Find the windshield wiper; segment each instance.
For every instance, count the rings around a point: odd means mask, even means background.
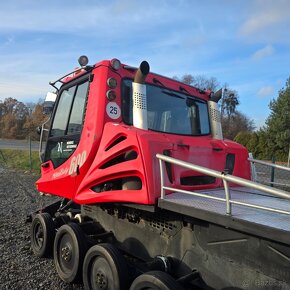
[[[181,86],[179,87],[180,91],[187,92],[185,93],[190,94],[188,90]]]
[[[166,86],[161,82],[161,81],[154,77],[153,80],[153,81],[156,85],[157,83],[164,87]]]

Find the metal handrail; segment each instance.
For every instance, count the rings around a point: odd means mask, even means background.
[[[248,158],[249,161],[253,163],[256,163],[269,166],[279,169],[283,170],[290,171],[290,167],[282,166],[283,165],[278,165],[276,164],[263,161],[254,159],[252,158]]]
[[[253,181],[265,184],[270,184],[272,188],[273,186],[288,187],[290,188],[290,184],[283,183],[279,182],[274,182],[274,170],[277,169],[281,171],[284,171],[283,174],[287,174],[287,172],[290,173],[290,167],[288,167],[271,163],[268,162],[255,159],[253,157],[251,153],[249,153],[249,157],[248,160],[250,161],[252,174],[252,179]],[[256,169],[256,165],[254,164],[259,164],[267,166],[271,168],[272,175],[268,178],[272,178],[271,179],[270,181],[265,181],[263,178],[259,177],[258,176]]]
[[[231,200],[230,188],[227,182],[231,182],[243,186],[259,190],[263,192],[271,194],[278,197],[290,200],[290,193],[285,191],[260,184],[235,176],[204,167],[180,160],[167,156],[160,154],[155,155],[159,160],[161,179],[161,199],[165,199],[165,190],[174,190],[178,192],[184,193],[196,196],[204,197],[209,199],[213,199],[221,201],[226,202],[226,214],[231,215],[232,213],[232,204],[240,205],[264,210],[286,214],[290,215],[290,212],[273,208],[261,206],[253,204],[247,203]],[[215,177],[223,180],[223,183],[225,191],[225,198],[221,198],[210,196],[204,194],[180,189],[164,186],[164,177],[163,162],[167,162],[195,171]]]

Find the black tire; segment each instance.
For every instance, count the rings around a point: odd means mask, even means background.
[[[52,218],[50,214],[46,213],[41,213],[36,215],[33,219],[31,226],[30,234],[31,240],[31,247],[35,256],[39,257],[50,257],[52,256],[53,244],[55,236],[55,225]]]
[[[183,290],[183,287],[172,277],[168,274],[164,272],[160,271],[150,271],[139,276],[134,280],[130,288],[130,290]]]
[[[64,281],[68,283],[81,282],[82,275],[82,268],[83,262],[87,249],[87,241],[85,235],[79,225],[72,223],[61,226],[56,235],[54,243],[54,261],[57,272],[60,278]]]
[[[125,290],[129,289],[128,276],[129,278],[127,264],[125,259],[118,250],[113,246],[109,244],[100,244],[94,246],[90,248],[86,255],[83,267],[83,279],[84,285],[86,290],[99,290],[103,289],[110,290]]]

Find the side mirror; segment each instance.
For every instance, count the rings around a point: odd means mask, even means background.
[[[43,113],[46,115],[48,115],[52,113],[54,105],[57,95],[57,94],[50,92],[48,92],[45,99],[43,106]]]
[[[36,129],[37,134],[40,135],[41,135],[42,127],[40,126],[39,125]]]
[[[222,89],[221,89],[217,91],[213,94],[213,92],[210,97],[210,101],[212,101],[218,103],[218,102],[222,97]]]

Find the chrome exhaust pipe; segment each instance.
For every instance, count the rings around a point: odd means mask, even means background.
[[[147,61],[143,61],[140,65],[136,73],[134,78],[134,82],[132,83],[133,99],[133,126],[141,129],[148,130],[147,111],[147,103],[146,88],[145,81],[148,74],[150,70],[150,67]]]
[[[223,136],[221,120],[221,114],[218,106],[218,102],[222,97],[222,88],[215,93],[214,94],[212,93],[208,102],[208,105],[210,120],[211,131],[213,139],[219,140],[223,140]]]

